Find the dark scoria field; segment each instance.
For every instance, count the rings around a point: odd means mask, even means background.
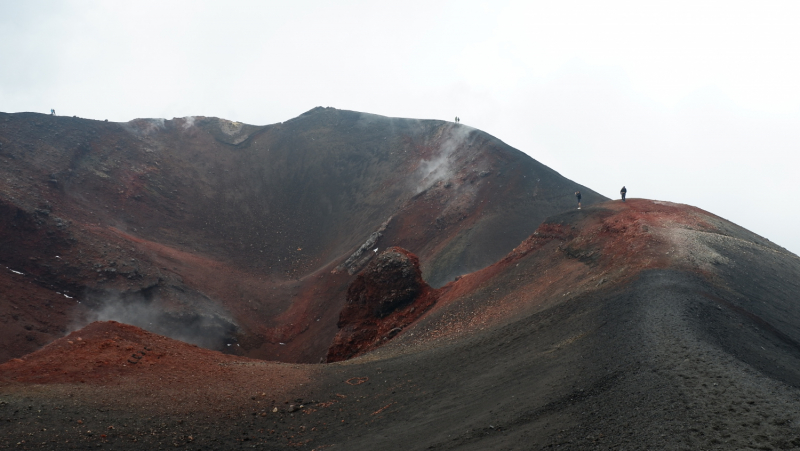
[[[713,214],[685,205],[650,200],[608,201],[478,130],[445,122],[396,119],[319,107],[285,123],[259,127],[212,118],[131,121],[123,124],[29,114],[0,114],[0,340],[0,448],[27,449],[497,449],[800,449],[800,259],[786,250]],[[582,190],[585,208],[575,210],[573,192]]]

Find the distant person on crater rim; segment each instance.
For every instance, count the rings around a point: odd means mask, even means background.
[[[55,115],[55,110],[53,109],[51,109],[51,115],[55,116],[56,114]]]
[[[581,199],[582,197],[580,191],[576,191],[575,194],[576,197],[578,202],[578,209],[581,209]]]
[[[624,185],[620,191],[621,197],[622,197],[622,201],[625,202],[627,190],[625,186]]]

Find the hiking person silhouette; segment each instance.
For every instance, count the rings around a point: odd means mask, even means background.
[[[621,197],[622,197],[622,201],[625,202],[625,201],[627,190],[625,186],[624,185],[620,191]]]
[[[56,114],[55,115],[55,110],[53,109],[51,109],[51,115],[55,116]]]
[[[581,199],[582,197],[580,191],[576,191],[575,194],[576,197],[578,202],[578,209],[581,209]]]

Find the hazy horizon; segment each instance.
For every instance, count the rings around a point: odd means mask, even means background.
[[[577,2],[407,2],[397,6],[364,2],[168,2],[32,1],[20,3],[0,0],[0,112],[31,111],[122,122],[141,117],[213,116],[259,125],[285,121],[319,105],[396,117],[449,120],[459,115],[463,123],[491,134],[569,178],[613,199],[624,184],[628,195],[695,205],[732,221],[796,253],[800,253],[800,217],[791,207],[800,138],[800,55],[796,51],[800,30],[795,24],[800,5],[789,1],[764,4],[720,2],[609,3]]]

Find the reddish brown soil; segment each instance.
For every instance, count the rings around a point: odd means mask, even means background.
[[[606,203],[600,208],[568,212],[545,221],[532,235],[495,264],[462,277],[436,291],[439,300],[426,317],[426,321],[435,321],[426,328],[424,337],[438,339],[454,334],[470,334],[477,328],[495,327],[517,317],[523,312],[538,311],[570,298],[628,281],[644,270],[678,266],[683,262],[667,256],[671,245],[664,235],[664,228],[682,227],[711,232],[717,230],[701,218],[707,214],[691,207],[633,199],[626,203],[618,202]]]
[[[4,362],[14,357],[30,353],[52,341],[54,337],[63,336],[70,319],[68,314],[79,308],[75,299],[71,299],[55,291],[35,285],[24,275],[16,274],[6,267],[0,267],[0,291],[14,300],[0,304],[0,339],[4,346],[0,347],[0,361]]]
[[[115,393],[142,392],[148,395],[126,398],[131,407],[151,409],[155,412],[194,412],[215,407],[224,402],[244,402],[257,394],[265,408],[277,396],[282,399],[300,384],[307,382],[312,368],[280,364],[266,364],[262,361],[226,355],[150,333],[136,327],[113,322],[97,322],[70,334],[21,359],[13,359],[2,366],[2,380],[4,384],[35,384],[60,385],[77,383],[98,386],[113,387]],[[203,394],[189,398],[184,397],[187,386],[202,390]],[[265,400],[264,392],[269,392],[273,398]],[[220,385],[211,382],[223,380],[226,384]],[[102,402],[113,402],[111,398]]]

